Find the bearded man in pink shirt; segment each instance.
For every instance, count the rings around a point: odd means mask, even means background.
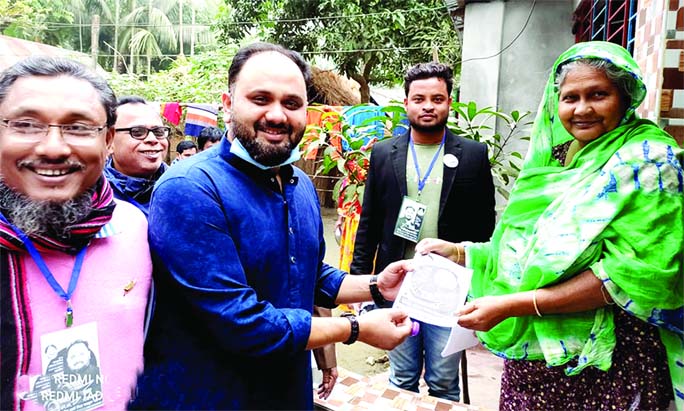
[[[151,278],[151,263],[147,239],[147,222],[143,214],[132,205],[114,200],[112,190],[102,174],[108,147],[114,135],[116,97],[106,82],[80,64],[66,59],[33,57],[16,64],[0,74],[0,356],[0,410],[60,409],[64,410],[125,409],[132,395],[137,375],[141,370],[145,315]]]

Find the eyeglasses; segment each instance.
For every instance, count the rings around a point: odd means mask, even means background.
[[[37,142],[42,140],[48,133],[51,127],[59,128],[63,139],[69,144],[85,144],[89,143],[103,131],[108,126],[92,126],[80,124],[49,124],[28,120],[15,120],[1,119],[0,124],[8,129],[14,135],[28,142]]]
[[[135,126],[137,127],[123,128],[116,128],[115,131],[118,132],[123,132],[128,131],[131,137],[138,140],[144,140],[151,131],[158,140],[162,140],[168,138],[170,132],[170,128],[165,126],[149,128],[141,126]]]

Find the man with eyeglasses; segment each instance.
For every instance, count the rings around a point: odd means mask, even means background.
[[[147,217],[149,204],[154,184],[169,167],[163,161],[168,153],[170,128],[165,126],[157,109],[140,97],[128,96],[119,99],[117,103],[117,121],[115,125],[115,134],[110,149],[110,158],[107,162],[105,169],[105,175],[110,182],[114,190],[115,197],[131,203],[143,212]]]
[[[0,350],[2,358],[0,369],[0,410],[40,410],[54,408],[77,410],[104,409],[125,409],[143,365],[143,328],[152,267],[147,238],[147,222],[143,214],[129,204],[114,199],[112,189],[103,174],[108,145],[113,137],[116,118],[114,93],[103,79],[80,64],[66,59],[31,57],[0,73],[0,330]],[[86,345],[92,354],[91,363],[97,364],[87,376],[93,384],[64,384],[84,377],[68,370],[67,348],[76,342]]]

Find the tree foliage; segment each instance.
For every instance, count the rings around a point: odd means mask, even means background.
[[[68,11],[70,1],[64,0],[0,0],[0,33],[10,36],[53,45],[65,44],[67,48],[73,48],[74,40],[69,31],[68,26],[73,24],[73,14]]]
[[[369,102],[369,84],[395,84],[401,81],[404,71],[410,66],[418,62],[433,61],[435,56],[440,61],[457,67],[460,56],[460,47],[458,36],[444,2],[440,0],[260,0],[224,0],[226,4],[217,25],[221,33],[221,42],[233,43],[249,35],[258,34],[260,38],[281,44],[298,51],[310,58],[321,57],[331,60],[340,72],[360,83],[362,101]]]
[[[30,26],[31,22],[30,16],[35,10],[27,3],[23,1],[0,0],[0,31],[7,34],[18,29]]]
[[[220,102],[221,94],[227,89],[228,69],[229,63],[236,51],[237,47],[223,47],[186,58],[180,58],[174,61],[170,69],[151,74],[144,82],[134,75],[112,73],[108,80],[110,85],[118,96],[129,95],[139,95],[150,101],[172,101],[216,104]]]
[[[133,72],[134,67],[142,62],[146,63],[146,73],[149,77],[153,58],[160,61],[168,53],[177,53],[178,48],[176,32],[173,23],[168,16],[173,5],[171,1],[155,2],[149,0],[145,3],[141,3],[124,16],[122,21],[124,28],[119,46],[120,50],[130,55],[129,66]]]
[[[100,22],[98,50],[98,61],[101,66],[115,71],[144,72],[148,75],[153,71],[167,68],[179,52],[179,38],[182,32],[184,50],[215,44],[214,37],[210,35],[210,25],[218,8],[218,0],[4,0],[0,0],[0,32],[11,36],[87,53],[91,50],[91,33],[92,17],[98,15]],[[182,15],[180,11],[181,1],[184,6]]]

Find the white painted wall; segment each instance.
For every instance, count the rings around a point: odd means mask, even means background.
[[[574,43],[574,36],[571,32],[573,11],[577,0],[537,0],[527,25],[518,38],[511,43],[524,27],[532,6],[533,0],[495,0],[488,3],[467,3],[464,17],[463,58],[459,101],[463,102],[474,101],[480,106],[492,106],[508,112],[515,110],[536,112],[550,68],[558,55]],[[523,142],[514,146],[517,151],[524,151],[527,143]],[[510,46],[498,56],[490,57],[506,46]]]
[[[525,28],[520,35],[501,56],[501,68],[499,80],[499,107],[507,111],[515,110],[534,112],[529,118],[533,119],[537,109],[552,66],[559,55],[574,43],[574,36],[571,32],[572,24],[573,0],[537,0],[531,15],[532,0],[506,1],[503,35],[503,47],[507,46]],[[526,152],[527,142],[522,141],[511,146],[515,151]],[[529,15],[529,22],[524,25]]]
[[[495,108],[498,104],[499,90],[500,56],[489,57],[498,53],[501,48],[505,6],[503,1],[495,1],[490,3],[473,3],[466,6],[464,18],[463,43],[459,101],[464,102],[475,101],[479,107],[491,106]]]
[[[489,2],[468,3],[465,10],[463,40],[463,56],[459,102],[475,101],[479,107],[491,106],[506,112],[514,110],[532,112],[528,119],[533,121],[550,70],[557,57],[575,42],[572,32],[572,14],[579,0],[494,0]],[[526,154],[528,142],[516,140],[507,149]],[[499,133],[505,134],[504,123],[491,120],[489,125],[496,128]],[[504,201],[498,197],[497,201],[500,207]],[[529,22],[525,25],[529,15]]]

